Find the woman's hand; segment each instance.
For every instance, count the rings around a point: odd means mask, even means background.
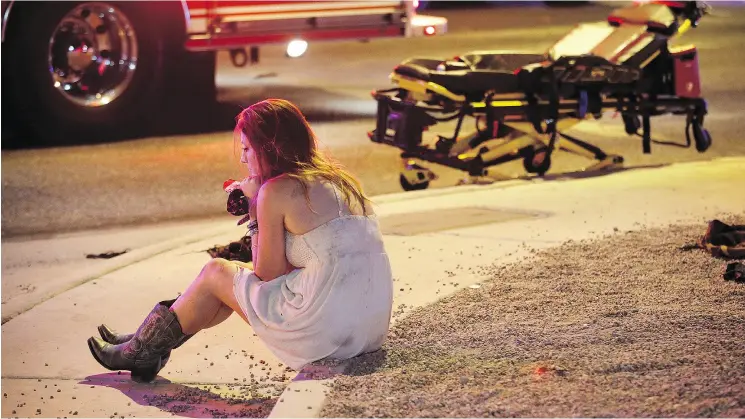
[[[258,177],[253,177],[249,176],[244,179],[240,182],[240,187],[246,197],[253,201],[256,199],[259,190],[261,186]]]
[[[249,200],[249,219],[254,220],[257,218],[257,207],[256,202],[258,198],[258,194],[261,184],[258,177],[250,176],[243,179],[240,183],[240,187],[244,194]]]

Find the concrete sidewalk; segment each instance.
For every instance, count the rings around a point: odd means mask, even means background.
[[[238,416],[313,417],[320,410],[325,388],[310,370],[299,374],[287,370],[235,315],[219,326],[200,333],[175,352],[156,385],[132,384],[127,373],[106,372],[90,356],[85,341],[102,322],[123,331],[134,330],[157,301],[175,296],[188,285],[209,258],[203,249],[237,239],[245,231],[228,219],[167,227],[191,233],[175,238],[156,229],[146,231],[151,240],[139,239],[138,254],[128,261],[109,260],[110,266],[85,267],[78,278],[69,275],[66,284],[15,307],[17,314],[2,325],[2,416],[160,417],[174,415],[187,417]],[[565,242],[678,222],[700,222],[703,230],[708,220],[725,214],[745,212],[745,158],[729,158],[712,161],[633,170],[582,179],[542,181],[516,181],[485,186],[467,186],[384,196],[375,199],[395,277],[394,321],[415,307],[425,305],[464,287],[475,286],[487,279],[481,267],[518,261],[530,252]],[[14,251],[30,247],[29,243],[3,243],[3,282]],[[28,281],[33,267],[24,271],[21,263],[14,264],[14,277]],[[116,241],[123,231],[111,231],[106,238],[96,231],[96,240]],[[33,244],[52,247],[59,245],[53,237]],[[55,274],[50,267],[43,277]],[[83,244],[85,237],[75,236]]]

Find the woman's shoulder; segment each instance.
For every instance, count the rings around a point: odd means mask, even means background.
[[[279,196],[291,196],[295,194],[296,189],[302,188],[300,181],[285,175],[280,175],[266,181],[261,188],[262,192],[266,195]]]
[[[292,199],[294,185],[294,181],[289,178],[285,178],[275,177],[264,182],[259,190],[257,198],[259,207],[263,207],[265,210],[275,212],[283,212]]]
[[[261,187],[260,194],[264,199],[273,201],[280,205],[291,207],[302,204],[305,205],[306,200],[306,191],[311,189],[319,182],[314,179],[309,180],[301,179],[285,175],[280,175],[266,181]]]

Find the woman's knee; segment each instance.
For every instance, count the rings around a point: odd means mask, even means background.
[[[234,287],[234,278],[239,269],[239,265],[224,259],[216,258],[209,261],[205,266],[204,272],[205,279],[209,292],[231,310],[239,312],[243,316],[240,306],[237,301],[233,291]]]
[[[235,264],[225,259],[219,258],[214,258],[206,263],[202,271],[201,279],[209,286],[212,287],[220,286],[228,284],[232,287],[232,282],[236,272],[236,268]]]

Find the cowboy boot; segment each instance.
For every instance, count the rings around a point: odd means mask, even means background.
[[[115,345],[127,342],[134,336],[134,333],[126,334],[120,334],[115,331],[104,324],[97,327],[101,337],[104,341]],[[161,369],[165,367],[170,357],[170,350],[162,357],[161,364]],[[158,303],[170,308],[176,299],[166,300]],[[194,335],[189,335],[179,342],[179,343],[174,349],[179,347]]]
[[[134,333],[126,334],[120,334],[115,331],[104,324],[102,324],[98,327],[98,331],[102,339],[106,342],[112,344],[119,344],[127,342],[134,336]]]
[[[128,334],[119,334],[104,324],[97,327],[101,337],[105,342],[116,345],[127,342],[134,336],[134,333]],[[169,351],[162,357],[161,364],[161,369],[165,367],[170,357],[171,350]],[[175,349],[179,347],[195,335],[191,335],[185,335],[173,349]]]
[[[128,334],[120,334],[115,331],[104,324],[98,326],[98,330],[101,337],[105,342],[113,344],[119,344],[127,342],[134,336],[134,333]],[[178,344],[174,349],[178,348],[184,343],[190,339],[193,335],[185,335],[184,337]]]
[[[97,337],[90,337],[87,342],[93,357],[104,367],[111,370],[129,370],[134,381],[152,382],[162,367],[163,359],[185,336],[177,317],[166,305],[158,303],[150,313],[131,339],[124,343],[113,345]]]
[[[126,334],[120,334],[115,331],[104,324],[98,326],[98,330],[101,337],[104,341],[113,344],[119,344],[127,342],[134,336],[134,333]],[[165,300],[158,303],[163,305],[169,309],[176,300],[175,298],[170,300]],[[174,349],[179,347],[194,335],[186,335],[179,343]]]

